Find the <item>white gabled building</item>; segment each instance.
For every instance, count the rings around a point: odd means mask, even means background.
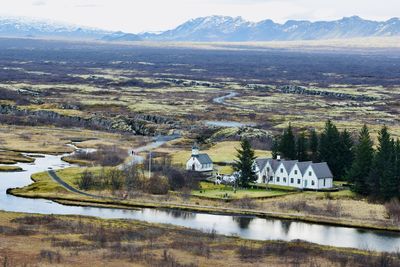
[[[310,161],[306,162],[299,162],[296,160],[286,160],[266,158],[258,158],[255,162],[255,168],[258,178],[257,183],[266,183],[284,186],[294,187],[304,189],[325,189],[333,187],[333,176],[326,162],[318,163],[314,163]]]
[[[199,153],[199,148],[195,144],[192,148],[192,154],[186,164],[186,170],[198,172],[208,172],[213,171],[213,163],[211,159],[208,154],[204,153]]]

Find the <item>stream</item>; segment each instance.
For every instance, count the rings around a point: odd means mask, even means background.
[[[131,219],[155,223],[160,223],[186,227],[206,231],[215,231],[219,234],[238,236],[245,239],[264,240],[283,240],[287,241],[299,239],[323,245],[373,250],[389,252],[396,252],[400,247],[400,233],[385,231],[364,230],[346,227],[322,225],[317,224],[284,220],[268,218],[263,218],[244,216],[220,215],[174,210],[143,208],[145,209],[133,210],[71,206],[59,204],[49,200],[41,199],[31,199],[12,196],[6,193],[6,189],[26,186],[32,183],[31,174],[41,172],[51,169],[55,170],[70,167],[71,165],[61,160],[62,155],[42,155],[33,163],[19,163],[14,165],[22,168],[24,172],[0,172],[0,210],[16,212],[44,214],[75,215],[93,216],[108,219]],[[137,152],[152,149],[162,144],[165,140],[157,140],[150,145],[134,150]]]

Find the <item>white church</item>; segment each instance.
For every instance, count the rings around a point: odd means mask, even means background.
[[[192,154],[186,164],[186,170],[198,172],[209,172],[213,171],[213,163],[211,159],[208,154],[199,152],[199,147],[195,144],[192,148]]]
[[[333,176],[331,170],[326,162],[318,163],[314,163],[310,161],[306,162],[300,162],[296,160],[281,160],[279,155],[277,159],[267,158],[258,158],[255,162],[255,170],[258,178],[257,183],[265,183],[299,188],[304,189],[327,189],[333,187]]]

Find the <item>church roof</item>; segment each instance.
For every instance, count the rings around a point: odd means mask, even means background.
[[[194,157],[202,164],[211,164],[212,162],[212,161],[208,154],[203,153],[203,154],[194,155],[193,157]]]

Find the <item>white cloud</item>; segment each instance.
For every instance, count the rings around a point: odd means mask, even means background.
[[[337,19],[346,16],[358,15],[364,18],[382,20],[399,15],[400,5],[400,0],[338,0],[332,1],[310,0],[34,0],[0,0],[0,15],[34,17],[61,21],[113,30],[122,30],[128,32],[138,32],[152,30],[164,30],[173,28],[191,18],[202,16],[215,15],[241,16],[248,20],[255,21],[266,19],[272,19],[278,22],[283,22],[289,19],[327,20]]]
[[[32,4],[32,5],[37,6],[41,6],[46,5],[46,1],[40,0],[35,0],[37,1],[33,1]]]

